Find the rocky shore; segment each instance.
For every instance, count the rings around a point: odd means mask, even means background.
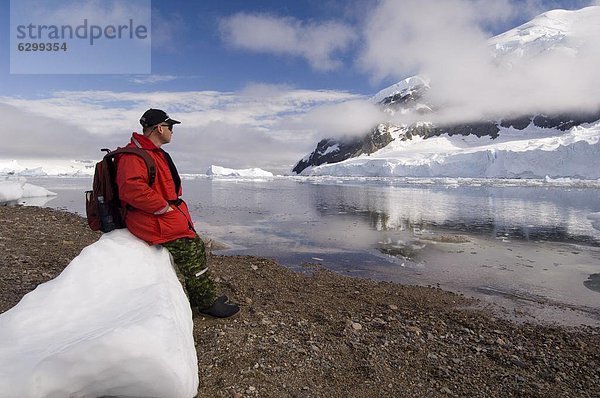
[[[233,319],[221,320],[198,317],[194,319],[200,383],[198,397],[563,397],[600,397],[600,329],[587,327],[571,328],[548,325],[516,324],[476,308],[473,300],[437,289],[350,278],[309,265],[299,274],[266,259],[244,256],[214,256],[210,257],[211,272],[221,291],[243,307]],[[88,229],[85,219],[70,213],[41,208],[0,206],[0,313],[8,310],[37,285],[53,278],[86,246],[100,236]]]

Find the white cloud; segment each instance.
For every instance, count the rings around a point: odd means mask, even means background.
[[[327,71],[335,69],[342,65],[341,61],[335,58],[336,54],[347,50],[356,38],[354,31],[347,25],[332,21],[318,23],[314,22],[303,22],[293,18],[287,18],[261,14],[239,13],[220,21],[220,28],[224,41],[236,48],[262,53],[300,57],[305,58],[313,69],[320,71]]]
[[[0,150],[0,159],[36,158],[99,159],[99,148],[122,146],[129,141],[131,131],[140,131],[139,118],[148,107],[161,108],[183,123],[176,126],[174,140],[165,149],[173,154],[182,172],[204,172],[211,163],[236,168],[259,167],[280,173],[289,172],[294,163],[311,150],[324,131],[315,121],[310,127],[295,122],[306,113],[321,106],[357,99],[359,96],[345,92],[321,90],[304,90],[281,86],[253,84],[238,92],[197,91],[193,92],[158,92],[144,93],[97,91],[72,91],[58,92],[47,98],[28,99],[13,97],[0,97],[0,116],[7,125],[0,134],[3,144]]]
[[[427,0],[408,0],[403,2],[391,1],[383,1],[372,12],[365,23],[365,34],[366,45],[358,63],[378,81],[390,77],[397,79],[404,78],[440,61],[444,64],[471,54],[486,53],[485,35],[474,23],[475,17],[473,7],[464,7],[461,0],[446,0],[442,2]],[[465,65],[469,63],[460,61]]]
[[[104,139],[91,133],[85,129],[70,123],[68,119],[44,116],[32,113],[19,107],[0,103],[0,115],[3,119],[4,128],[0,134],[0,139],[4,142],[0,148],[0,159],[10,160],[12,159],[43,158],[47,159],[60,158],[72,160],[86,158],[92,158],[100,153],[99,148],[118,144],[115,140]]]
[[[298,117],[295,126],[318,130],[322,134],[321,138],[328,137],[335,137],[357,135],[363,135],[374,127],[380,122],[387,118],[379,107],[368,101],[358,99],[335,104],[329,104],[317,107]]]
[[[82,24],[85,18],[91,24],[114,25],[120,24],[126,22],[131,18],[135,18],[142,21],[149,20],[150,14],[150,2],[129,2],[115,1],[109,2],[97,0],[75,1],[52,2],[33,0],[25,0],[30,6],[19,5],[28,8],[32,22],[46,21],[46,22],[58,25],[68,25],[77,26]]]
[[[565,54],[563,47],[532,57],[523,57],[506,62],[493,58],[488,40],[490,36],[483,27],[516,14],[524,4],[520,2],[481,0],[476,1],[460,0],[406,0],[402,2],[387,0],[381,2],[368,17],[365,26],[365,45],[358,64],[376,81],[393,78],[399,80],[418,73],[425,75],[431,80],[431,100],[444,108],[443,121],[459,121],[510,114],[522,114],[528,112],[593,109],[599,105],[597,94],[600,90],[600,79],[596,71],[600,63],[599,30],[577,33],[577,26],[571,27],[578,35],[578,43],[565,43],[579,47],[576,54]],[[527,7],[531,7],[533,2],[526,2]]]
[[[171,75],[149,75],[138,75],[131,78],[128,80],[137,84],[152,84],[166,82],[175,80],[179,77]]]

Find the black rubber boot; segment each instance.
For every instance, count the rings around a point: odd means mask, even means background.
[[[227,296],[219,296],[215,301],[210,307],[198,310],[199,313],[210,316],[220,318],[225,318],[230,317],[236,314],[241,309],[237,305],[225,302],[228,300]]]

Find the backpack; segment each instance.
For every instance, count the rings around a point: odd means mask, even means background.
[[[128,153],[135,154],[143,158],[147,166],[149,179],[148,183],[150,187],[154,182],[156,174],[156,168],[155,163],[151,156],[143,149],[135,147],[125,147],[111,151],[106,148],[100,150],[106,152],[106,154],[101,161],[96,164],[95,169],[92,190],[86,191],[86,214],[89,227],[94,231],[110,232],[115,229],[125,228],[125,213],[127,209],[122,206],[118,193],[118,188],[116,182],[116,171],[115,156],[119,154]]]

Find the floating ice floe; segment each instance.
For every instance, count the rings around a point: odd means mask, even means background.
[[[107,396],[189,398],[196,396],[199,381],[190,305],[173,269],[167,250],[159,246],[151,246],[133,236],[127,229],[121,229],[103,235],[99,241],[85,248],[58,277],[41,285],[25,296],[15,307],[0,315],[0,398],[28,397],[92,397]]]
[[[4,179],[0,179],[0,203],[7,202],[16,201],[23,198],[42,197],[54,196],[57,194],[41,187],[27,183],[25,178],[21,177],[16,178],[12,177],[5,177]]]

